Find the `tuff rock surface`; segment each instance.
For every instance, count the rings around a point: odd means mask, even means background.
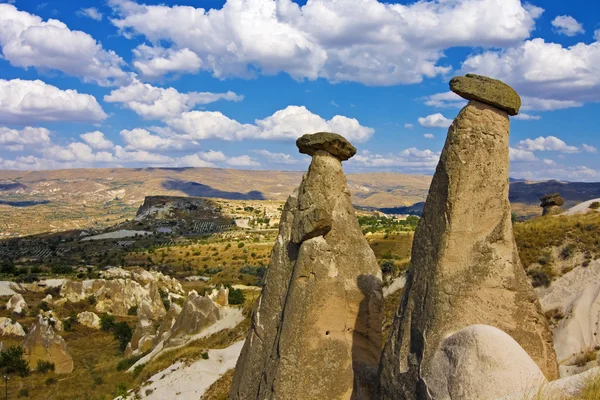
[[[381,347],[382,306],[381,273],[373,253],[360,230],[351,201],[341,161],[356,153],[340,135],[318,133],[304,136],[296,142],[301,152],[312,155],[312,162],[298,189],[289,197],[282,213],[278,237],[273,248],[262,294],[253,313],[251,328],[236,366],[230,399],[369,399],[372,394]]]
[[[102,279],[79,281],[65,281],[61,288],[61,296],[71,302],[77,302],[85,300],[93,295],[96,299],[95,310],[99,313],[109,313],[121,316],[127,316],[130,308],[134,306],[140,307],[144,305],[150,309],[154,319],[160,318],[164,316],[166,312],[164,305],[160,297],[157,283],[153,281],[143,285],[136,281],[129,279],[118,278],[109,280]]]
[[[0,331],[3,336],[9,335],[20,336],[22,337],[26,335],[25,331],[20,323],[16,321],[13,321],[9,318],[4,317],[0,317]]]
[[[306,154],[312,156],[318,151],[324,151],[343,161],[347,160],[356,154],[356,148],[347,140],[342,136],[338,134],[327,132],[319,132],[314,134],[308,134],[298,138],[296,143],[300,153]]]
[[[21,294],[17,293],[18,294],[15,294],[11,297],[6,305],[6,309],[13,312],[14,313],[18,314],[22,312],[23,311],[27,311],[28,307],[28,306],[23,297]]]
[[[435,362],[441,367],[440,373],[432,377],[438,382],[430,385],[432,399],[459,399],[466,400],[499,399],[505,396],[547,383],[545,376],[536,364],[517,342],[507,334],[496,328],[488,325],[472,325],[458,331],[443,340],[440,348],[434,356]]]
[[[55,333],[51,319],[38,314],[36,323],[30,328],[29,332],[25,338],[23,345],[25,356],[29,363],[30,368],[36,369],[38,360],[52,362],[55,366],[55,373],[60,374],[65,374],[73,372],[73,360],[68,350],[66,343],[62,337]]]
[[[379,399],[431,399],[431,393],[443,393],[442,385],[436,378],[445,368],[435,358],[447,337],[471,325],[481,324],[495,327],[511,336],[535,362],[550,381],[558,376],[557,364],[548,324],[541,311],[540,304],[520,262],[513,236],[510,205],[508,199],[509,140],[509,119],[505,111],[477,101],[471,101],[461,111],[449,129],[446,142],[431,185],[421,221],[415,233],[412,251],[412,259],[402,300],[382,355],[380,366]]]
[[[81,324],[89,328],[96,329],[100,329],[100,319],[98,315],[93,312],[92,312],[85,311],[78,314],[77,315],[77,321]]]
[[[450,87],[451,91],[468,100],[474,100],[488,104],[500,109],[506,112],[510,115],[517,115],[521,105],[521,101],[520,97],[514,89],[501,81],[487,77],[474,74],[467,74],[464,76],[454,77],[450,82]]]
[[[540,200],[541,202],[540,207],[544,209],[542,215],[554,215],[559,214],[563,212],[561,206],[564,205],[564,200],[559,193],[555,193],[551,194],[547,194],[541,197]]]

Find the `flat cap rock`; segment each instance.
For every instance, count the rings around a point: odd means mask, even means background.
[[[514,89],[508,85],[498,80],[483,76],[472,74],[468,74],[465,76],[454,77],[450,82],[450,90],[462,97],[468,100],[476,100],[496,107],[505,111],[510,115],[517,115],[521,105],[521,101],[520,97]]]
[[[320,132],[312,134],[307,134],[297,139],[296,144],[299,149],[300,153],[307,154],[312,156],[316,151],[321,150],[326,151],[340,160],[344,161],[349,159],[356,154],[356,148],[346,139],[342,136],[338,134],[327,132]]]

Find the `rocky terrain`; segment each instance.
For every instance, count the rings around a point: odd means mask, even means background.
[[[575,200],[577,191],[520,182],[511,184],[536,186],[526,196],[536,218],[516,219],[508,182],[509,116],[518,113],[520,97],[502,82],[470,75],[452,80],[450,88],[470,101],[453,123],[420,218],[392,211],[356,211],[356,188],[341,167],[357,150],[338,134],[320,133],[299,138],[298,150],[312,157],[311,165],[287,200],[251,198],[215,199],[157,194],[129,204],[121,217],[98,225],[89,219],[83,229],[0,240],[0,369],[10,377],[7,387],[9,398],[56,399],[88,398],[109,399],[324,399],[435,399],[592,400],[600,394],[600,196],[588,185],[582,203]],[[108,209],[127,200],[122,193],[106,203]],[[13,191],[26,190],[24,183],[10,183],[3,188]],[[25,210],[48,206],[27,204]],[[188,170],[165,170],[184,175]],[[257,172],[257,180],[269,179]]]
[[[221,199],[228,203],[234,201],[245,202],[254,207],[264,201],[274,201],[281,205],[301,180],[302,172],[268,171],[249,171],[203,168],[147,168],[143,169],[84,169],[45,171],[0,171],[0,237],[10,237],[49,232],[59,232],[73,229],[92,228],[103,229],[132,219],[148,194],[165,196],[188,196]],[[386,213],[401,214],[420,214],[431,180],[431,176],[390,173],[361,173],[348,175],[348,187],[352,195],[353,205],[371,210],[380,209]],[[514,211],[521,215],[534,215],[539,213],[538,204],[539,198],[545,194],[558,192],[564,197],[566,207],[570,207],[582,201],[600,197],[600,183],[544,182],[528,182],[516,181],[511,183],[510,200]],[[273,216],[272,220],[278,220],[280,216]]]

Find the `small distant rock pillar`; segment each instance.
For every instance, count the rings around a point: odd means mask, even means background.
[[[559,214],[563,212],[562,205],[564,205],[564,200],[559,193],[554,193],[550,194],[547,194],[539,198],[541,202],[540,206],[543,210],[542,216],[549,215],[555,215]]]
[[[375,385],[381,346],[382,307],[381,272],[374,255],[360,229],[352,204],[341,162],[353,156],[357,151],[347,140],[336,134],[322,132],[298,138],[297,145],[301,152],[312,156],[312,162],[300,186],[289,198],[283,210],[278,237],[273,249],[263,291],[253,314],[252,325],[236,367],[229,399],[241,400],[260,399],[294,400],[299,399],[371,399]]]
[[[550,380],[559,376],[551,334],[537,298],[520,262],[513,236],[510,205],[508,200],[509,154],[509,115],[517,115],[521,100],[514,90],[500,81],[475,75],[451,79],[450,89],[470,101],[460,112],[449,129],[445,145],[431,185],[421,221],[415,233],[411,262],[404,294],[380,361],[378,399],[447,399],[448,383],[443,381],[444,366],[436,362],[445,338],[469,326],[481,324],[497,328],[511,336],[529,355]]]

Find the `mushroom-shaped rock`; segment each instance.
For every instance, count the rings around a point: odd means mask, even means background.
[[[22,295],[17,293],[12,296],[8,302],[6,306],[7,310],[11,311],[14,313],[21,313],[22,311],[27,310],[28,306],[25,301]]]
[[[468,100],[476,100],[488,104],[505,111],[510,115],[517,115],[521,106],[521,101],[520,97],[515,90],[508,85],[498,80],[483,76],[472,74],[468,74],[465,76],[454,77],[450,82],[450,87],[451,91]]]
[[[561,213],[563,211],[561,207],[564,203],[564,199],[560,195],[559,193],[551,193],[540,197],[541,204],[540,205],[543,209],[543,215],[553,215]]]
[[[297,139],[296,143],[300,153],[306,154],[312,156],[319,150],[324,151],[343,161],[347,160],[356,154],[356,148],[346,139],[342,136],[338,134],[327,132],[319,132],[312,134],[307,134]]]
[[[72,373],[73,369],[73,360],[68,350],[66,343],[62,337],[56,334],[49,319],[40,314],[37,318],[37,322],[32,326],[24,340],[23,347],[25,354],[31,368],[36,368],[38,360],[51,362],[55,364],[55,372],[58,374]]]
[[[514,238],[508,194],[509,188],[509,118],[505,111],[472,99],[460,112],[448,130],[448,136],[432,181],[422,216],[414,236],[410,266],[402,300],[393,322],[391,333],[381,357],[378,400],[428,398],[429,384],[439,373],[433,358],[447,337],[471,325],[491,325],[510,335],[530,356],[550,381],[559,375],[549,325],[541,310],[540,303],[520,261]]]
[[[302,136],[297,142],[300,152],[312,155],[312,162],[298,189],[291,194],[283,209],[279,226],[279,233],[272,251],[261,296],[253,313],[252,324],[236,366],[229,399],[233,400],[272,399],[372,399],[372,389],[376,384],[377,366],[381,350],[382,305],[381,272],[373,252],[360,229],[352,203],[341,161],[349,158],[356,151],[342,136],[326,133]]]
[[[487,325],[471,325],[449,336],[442,342],[441,347],[434,356],[434,367],[437,372],[428,382],[428,388],[432,399],[462,399],[467,400],[498,399],[548,382],[541,370],[522,347],[511,337],[506,333],[494,327]]]

